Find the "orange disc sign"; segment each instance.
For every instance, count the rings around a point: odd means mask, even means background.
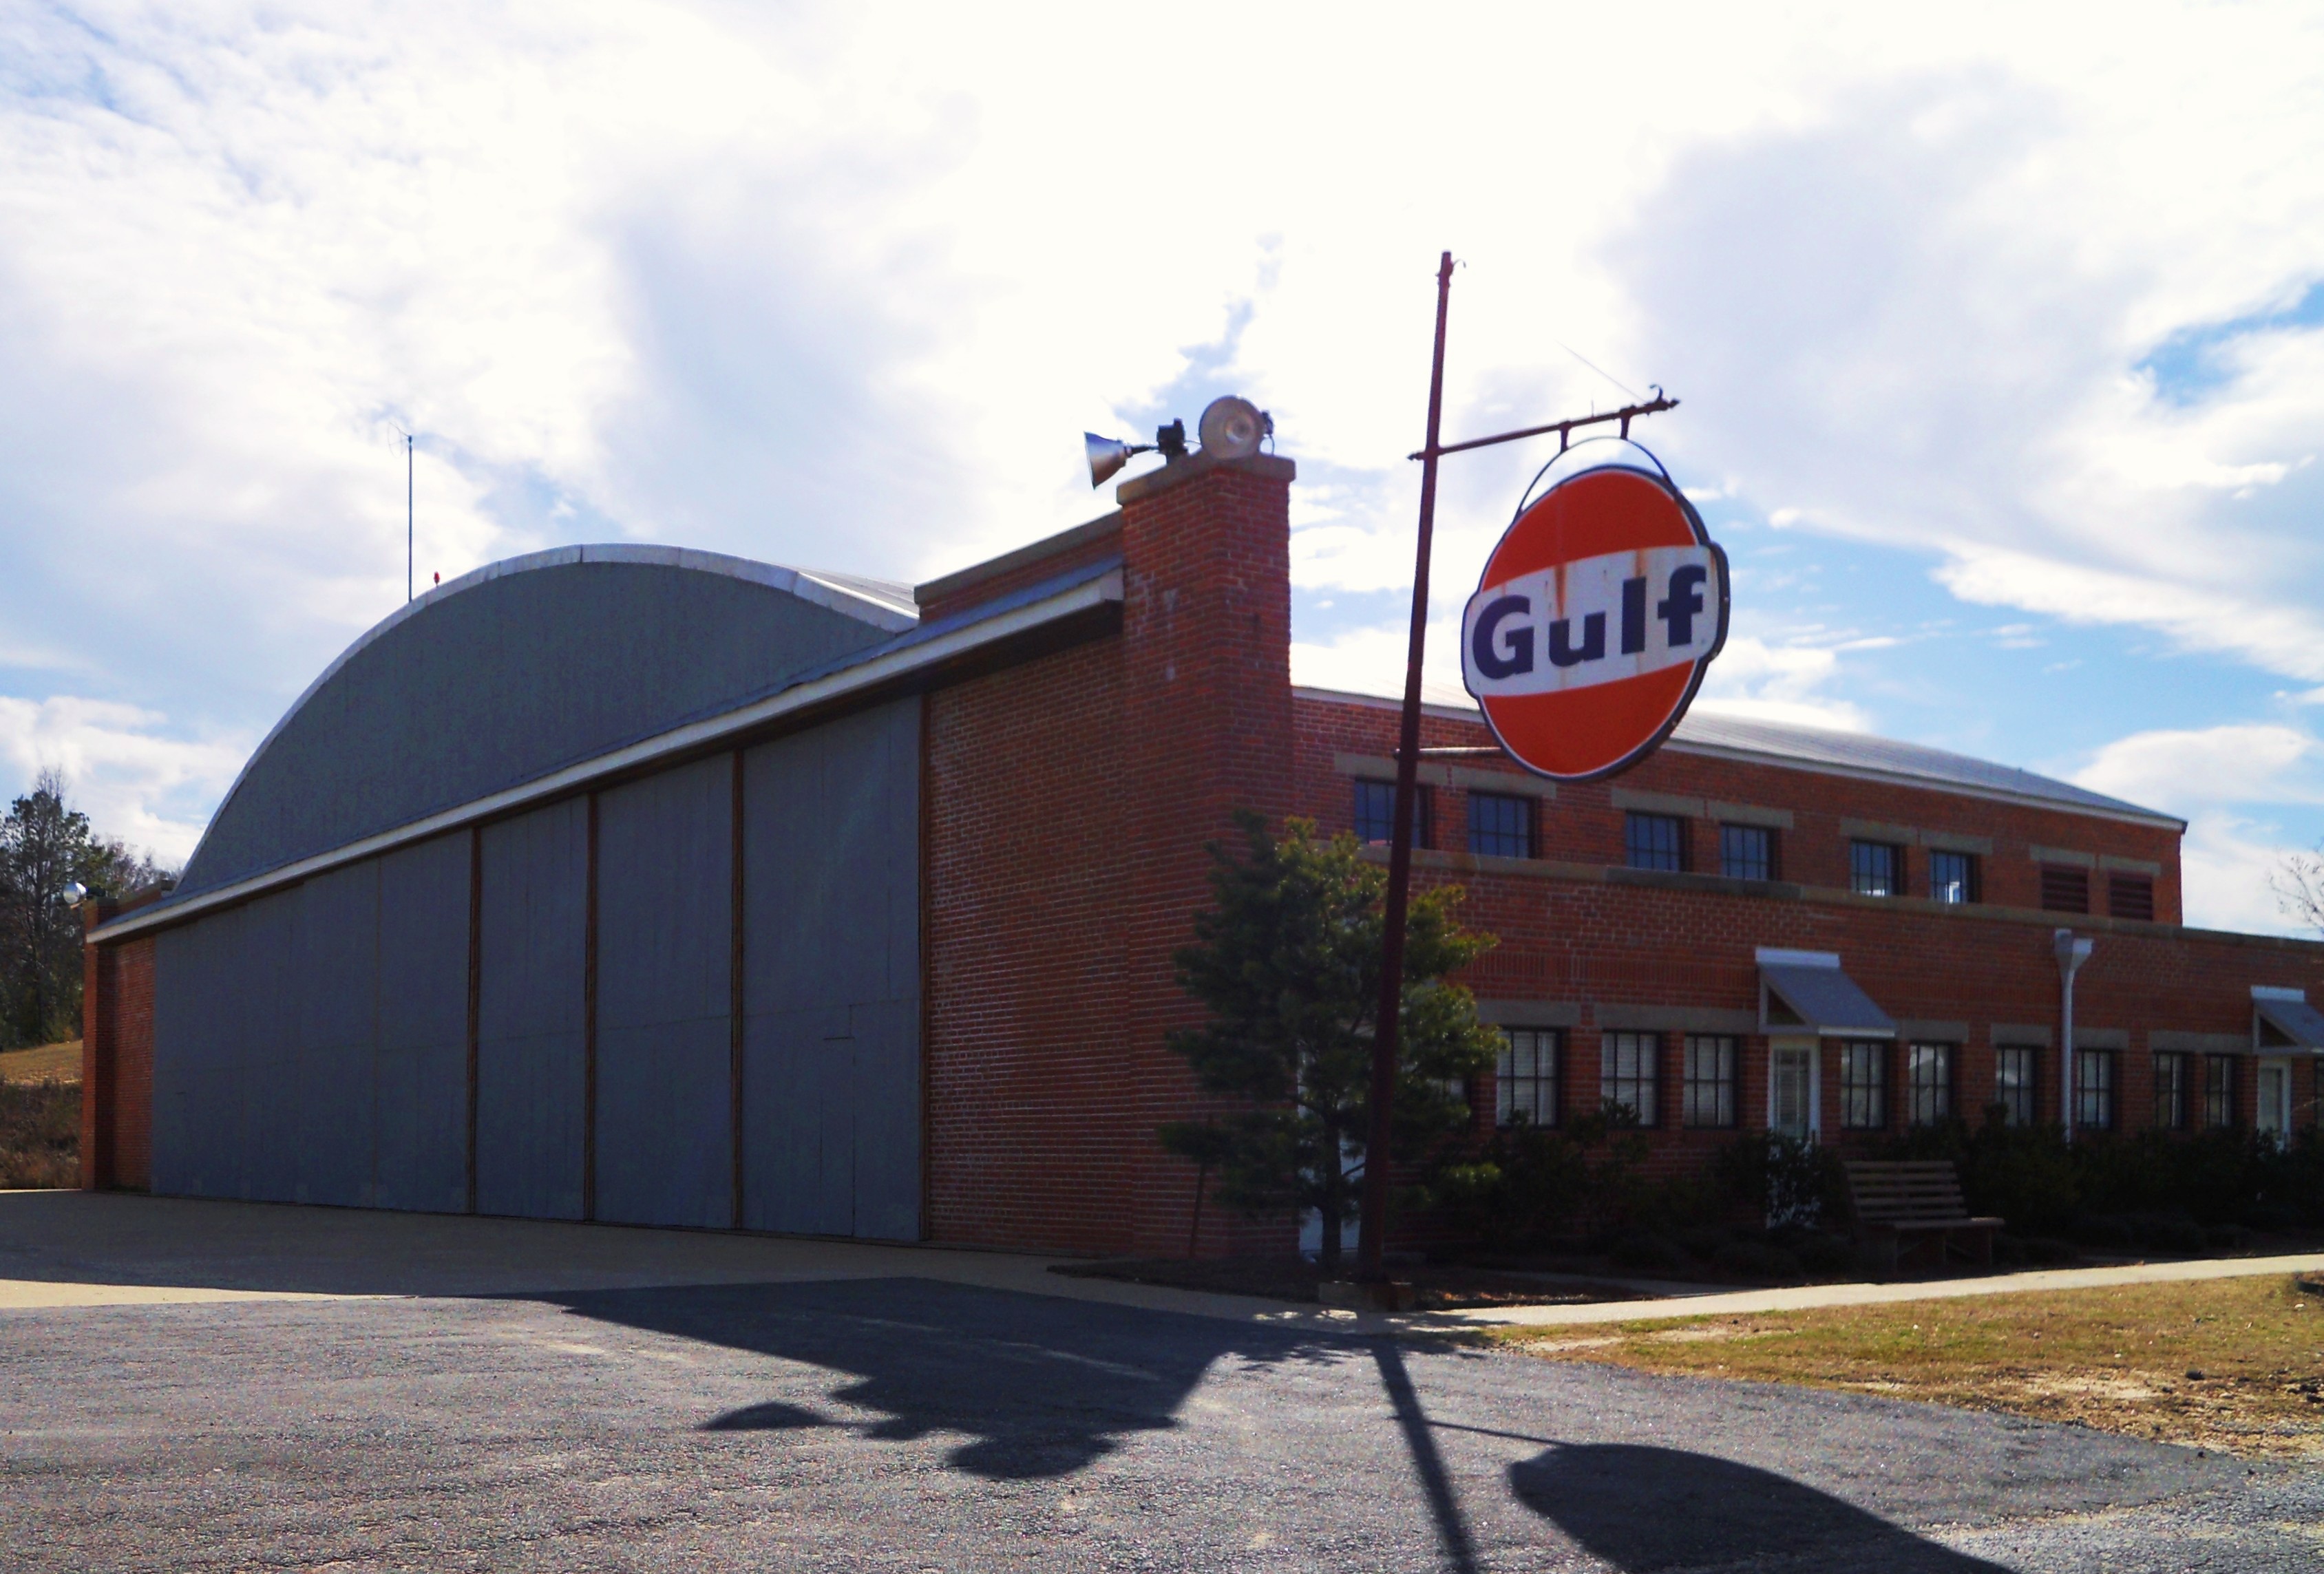
[[[1664,475],[1618,465],[1582,471],[1560,482],[1522,511],[1494,550],[1462,617],[1463,679],[1503,749],[1531,771],[1557,780],[1582,780],[1619,771],[1655,750],[1683,716],[1727,633],[1729,589],[1726,555],[1709,537],[1698,512]]]

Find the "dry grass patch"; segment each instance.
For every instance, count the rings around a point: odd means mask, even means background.
[[[2324,1459],[2324,1282],[2270,1276],[1988,1296],[1725,1317],[1632,1322],[1566,1334],[1556,1329],[1496,1330],[1510,1347],[1545,1358],[1610,1363],[1651,1371],[1792,1383],[1994,1410],[2252,1456]]]
[[[82,1071],[82,1044],[75,1040],[22,1049],[0,1052],[0,1083],[37,1083],[46,1082],[79,1082]]]

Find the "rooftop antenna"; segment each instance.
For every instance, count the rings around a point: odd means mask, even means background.
[[[413,601],[414,575],[414,528],[413,437],[408,430],[405,434],[407,447],[407,603]]]

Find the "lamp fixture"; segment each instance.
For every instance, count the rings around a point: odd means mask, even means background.
[[[1201,453],[1221,459],[1240,459],[1258,454],[1261,442],[1274,433],[1271,418],[1244,399],[1226,395],[1211,402],[1202,414],[1197,428]],[[1189,457],[1184,420],[1176,419],[1157,428],[1155,442],[1140,445],[1084,432],[1084,450],[1093,488],[1102,485],[1139,453],[1156,452],[1162,455],[1167,465]]]

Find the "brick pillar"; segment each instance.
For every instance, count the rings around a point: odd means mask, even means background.
[[[84,931],[84,990],[82,1005],[82,1089],[79,1156],[79,1185],[84,1190],[103,1190],[114,1184],[115,1026],[111,1002],[109,957],[105,948],[88,939],[88,932],[115,916],[117,909],[113,902],[93,897],[83,902],[79,909]]]
[[[1175,983],[1170,953],[1192,939],[1192,916],[1209,902],[1207,840],[1233,835],[1232,812],[1250,807],[1277,822],[1292,806],[1293,729],[1289,674],[1288,491],[1295,465],[1275,456],[1216,463],[1196,456],[1120,486],[1124,591],[1120,788],[1126,825],[1124,1047],[1131,1063],[1127,1138],[1133,1249],[1142,1255],[1182,1255],[1187,1247],[1194,1176],[1191,1166],[1161,1152],[1152,1134],[1159,1122],[1199,1113],[1201,1106],[1188,1067],[1166,1047],[1166,1033],[1200,1021],[1201,1010]],[[1204,1209],[1201,1248],[1204,1254],[1291,1246],[1287,1226],[1259,1236],[1213,1203]]]

